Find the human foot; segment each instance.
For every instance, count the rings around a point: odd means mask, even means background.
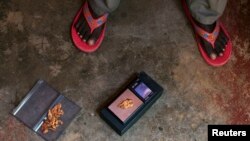
[[[225,50],[226,44],[227,46],[228,39],[224,32],[221,30],[219,30],[219,33],[214,33],[219,35],[213,35],[215,36],[211,38],[216,38],[214,42],[214,48],[210,41],[205,40],[203,35],[203,37],[200,36],[200,42],[202,47],[208,56],[213,60],[214,60],[219,56],[223,56]],[[216,27],[216,23],[209,25],[202,24],[194,20],[197,25],[202,29],[211,34],[213,33]]]
[[[104,38],[106,29],[106,23],[108,15],[107,13],[102,15],[103,16],[98,16],[90,9],[87,0],[85,3],[77,13],[77,15],[75,17],[71,26],[71,34],[72,40],[75,46],[79,49],[84,52],[90,53],[96,51],[100,46]]]
[[[103,24],[100,26],[96,28],[92,31],[91,30],[91,29],[88,22],[84,16],[85,15],[81,14],[79,19],[78,20],[75,24],[74,26],[77,32],[77,33],[82,40],[82,41],[87,43],[88,45],[93,46],[97,40],[99,38],[104,27],[104,24]],[[94,19],[97,19],[101,16],[99,16],[93,12],[93,11],[89,5],[89,10],[91,14]],[[87,9],[82,9],[85,10]]]
[[[182,3],[184,11],[187,17],[192,25],[195,37],[198,47],[199,50],[203,58],[208,64],[212,66],[217,67],[221,66],[227,63],[230,58],[232,51],[232,42],[228,33],[226,29],[223,24],[218,19],[215,24],[209,25],[203,25],[195,21],[187,4],[187,0],[182,0]]]

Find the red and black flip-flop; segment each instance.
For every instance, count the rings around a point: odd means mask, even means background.
[[[221,22],[219,20],[216,22],[216,26],[213,32],[211,33],[209,33],[199,27],[198,26],[193,19],[190,11],[188,6],[186,2],[186,0],[182,0],[182,4],[186,15],[191,23],[194,30],[195,38],[198,45],[199,50],[201,54],[204,59],[209,65],[214,66],[216,67],[221,66],[228,62],[228,61],[230,58],[232,50],[232,43],[228,33]],[[201,37],[212,45],[213,48],[215,48],[215,42],[219,34],[220,30],[221,30],[224,32],[228,39],[227,43],[225,47],[225,51],[223,52],[223,56],[216,56],[218,57],[214,60],[211,59],[203,49],[203,48],[200,42],[200,37]]]
[[[89,9],[88,4],[86,1],[85,3],[78,12],[74,19],[74,20],[71,26],[71,36],[74,43],[76,47],[82,51],[90,53],[91,52],[93,52],[98,49],[102,42],[103,41],[106,28],[106,23],[108,15],[109,14],[104,14],[104,15],[96,19],[93,18],[92,14],[91,14]],[[101,33],[99,37],[94,44],[95,45],[89,45],[81,39],[76,30],[75,25],[78,21],[82,14],[87,22],[89,27],[90,27],[91,33],[97,28],[105,24],[103,29],[102,29]]]

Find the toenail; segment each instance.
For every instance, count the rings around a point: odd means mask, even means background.
[[[216,59],[216,56],[213,52],[210,56],[211,59],[214,60]]]
[[[94,39],[93,41],[92,39],[88,41],[89,46],[90,45],[94,45]]]

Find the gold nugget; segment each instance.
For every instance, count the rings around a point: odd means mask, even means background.
[[[49,130],[55,131],[58,126],[63,124],[64,123],[60,120],[59,119],[64,113],[63,109],[62,111],[62,106],[60,103],[56,105],[51,109],[49,109],[48,114],[46,119],[42,125],[42,131],[44,134],[48,133]]]
[[[132,99],[127,99],[123,101],[117,106],[123,109],[127,109],[133,107],[133,103]]]

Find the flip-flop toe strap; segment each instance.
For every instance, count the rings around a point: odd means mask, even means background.
[[[218,36],[220,31],[220,27],[218,22],[216,22],[216,26],[212,33],[210,33],[202,29],[196,25],[195,28],[195,29],[199,36],[200,36],[208,42],[213,46],[214,49],[215,45],[215,42]]]
[[[91,34],[94,30],[95,29],[99,27],[107,21],[107,18],[108,14],[104,14],[104,15],[96,19],[95,20],[90,12],[87,1],[84,5],[83,9],[83,13],[86,20],[90,28],[91,32]]]

